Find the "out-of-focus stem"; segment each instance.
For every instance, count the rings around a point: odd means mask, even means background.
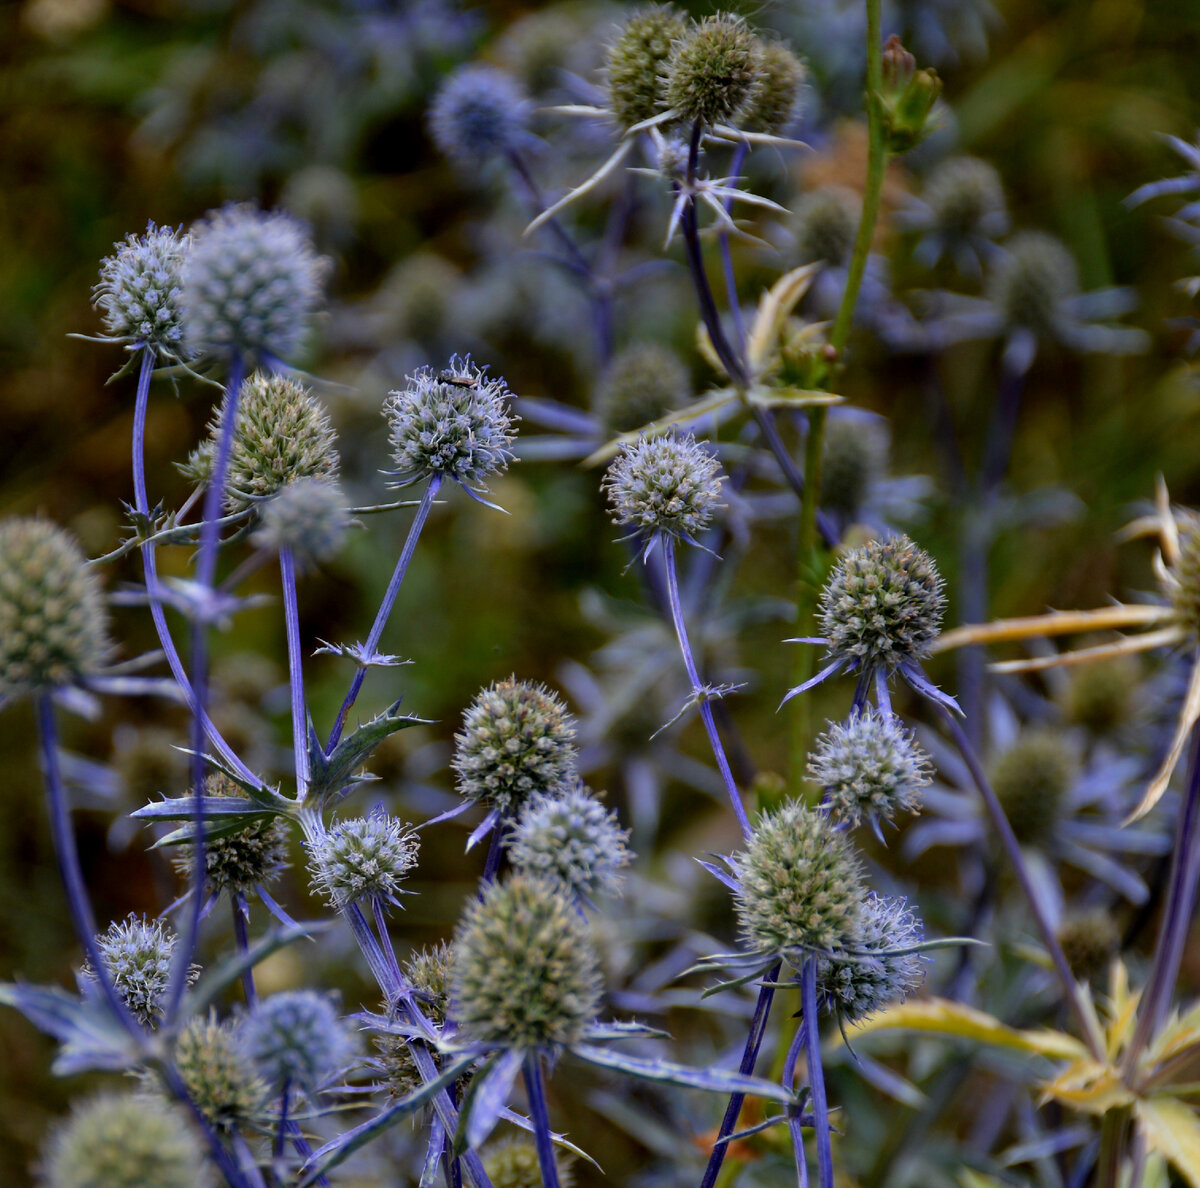
[[[533,1124],[543,1188],[560,1188],[539,1059],[537,1052],[531,1052],[527,1055],[523,1068],[523,1076],[528,1097],[531,1117]]]
[[[287,645],[295,775],[298,801],[303,804],[307,795],[310,773],[309,762],[307,716],[302,656],[300,644],[298,603],[296,585],[294,556],[289,546],[280,550],[280,568],[285,617],[285,626]]]
[[[817,957],[809,956],[804,963],[801,976],[804,1045],[809,1077],[817,1147],[819,1188],[834,1188],[834,1181],[830,1129],[820,1045],[819,1024],[816,990]]]
[[[231,894],[232,916],[236,947],[239,953],[247,953],[249,948],[245,911],[245,899],[239,894]],[[240,975],[247,1007],[253,1008],[257,1002],[257,994],[252,967],[247,969]]]
[[[804,1144],[801,1117],[798,1109],[788,1108],[788,1125],[791,1133],[799,1188],[807,1188],[809,1181],[807,1159]],[[783,1066],[782,1079],[783,1086],[794,1091],[796,1067],[801,1052],[805,1047],[805,1030],[802,1024],[797,1030],[790,1046]]]

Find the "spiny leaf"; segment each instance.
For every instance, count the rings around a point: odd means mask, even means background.
[[[1193,1188],[1200,1188],[1200,1120],[1192,1109],[1177,1099],[1165,1096],[1153,1096],[1137,1102],[1134,1107],[1150,1148],[1159,1152],[1169,1160]]]

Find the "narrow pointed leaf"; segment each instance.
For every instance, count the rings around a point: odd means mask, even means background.
[[[652,438],[664,435],[674,427],[684,425],[716,412],[729,405],[740,402],[736,391],[730,388],[722,388],[708,394],[682,409],[676,410],[636,430],[620,434],[592,453],[580,464],[585,468],[590,468],[605,462],[615,456],[623,445],[636,441],[641,437]]]
[[[637,1038],[670,1038],[669,1033],[634,1021],[615,1021],[611,1022],[598,1022],[585,1029],[584,1038],[590,1042],[601,1042]]]
[[[56,987],[30,986],[10,983],[0,985],[0,1004],[13,1007],[38,1029],[59,1041],[61,1047],[54,1060],[51,1070],[57,1075],[71,1075],[94,1070],[118,1071],[136,1063],[142,1055],[129,1033],[114,1017],[102,997],[80,997]]]
[[[191,820],[195,818],[201,803],[206,819],[253,815],[259,818],[273,814],[276,810],[265,808],[254,800],[238,797],[204,797],[184,796],[151,803],[133,812],[130,816],[142,820]]]
[[[1164,1096],[1152,1096],[1138,1101],[1134,1107],[1149,1146],[1163,1155],[1182,1175],[1192,1188],[1200,1188],[1200,1120],[1193,1109],[1177,1099]]]
[[[478,1149],[489,1136],[507,1105],[514,1081],[526,1056],[522,1050],[512,1049],[495,1054],[473,1078],[467,1090],[460,1113],[458,1133],[455,1137],[454,1152],[459,1154],[468,1149]]]

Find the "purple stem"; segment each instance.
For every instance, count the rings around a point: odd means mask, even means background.
[[[819,1188],[834,1188],[834,1178],[828,1109],[820,1047],[819,1023],[816,990],[817,958],[810,955],[805,961],[801,973],[802,1008],[803,1014],[801,1027],[804,1037],[804,1046],[807,1060],[817,1147]],[[802,1145],[797,1158],[803,1162]]]
[[[391,940],[381,900],[377,896],[372,898],[372,912],[382,952],[398,985],[403,985],[405,981],[401,972]]]
[[[430,475],[429,483],[417,509],[391,579],[365,645],[365,658],[373,657],[397,597],[423,528],[444,477],[439,471]],[[366,666],[361,664],[355,675],[325,749],[326,756],[331,755],[341,737],[347,716],[357,697],[366,675]]]
[[[280,1113],[275,1137],[273,1154],[276,1161],[281,1160],[283,1156],[286,1136],[288,1127],[288,1110],[290,1082],[285,1081],[280,1096]]]
[[[789,1130],[792,1136],[795,1161],[799,1188],[808,1188],[809,1181],[807,1160],[804,1144],[801,1110],[789,1108],[787,1113]],[[794,1089],[796,1068],[800,1054],[805,1045],[805,1029],[802,1024],[796,1031],[786,1057],[782,1075],[782,1084],[789,1089]]]
[[[480,892],[481,896],[489,884],[496,879],[499,869],[502,857],[504,833],[507,827],[505,819],[502,815],[497,820],[492,832],[489,848],[481,880]]]
[[[699,699],[699,710],[719,769],[736,816],[745,837],[750,839],[752,830],[718,732],[710,703],[704,694],[688,638],[679,596],[674,550],[674,539],[664,534],[662,540],[664,566],[667,582],[668,604],[687,673],[693,692]]]
[[[539,1059],[537,1052],[531,1052],[527,1055],[523,1068],[523,1077],[526,1088],[535,1137],[543,1188],[560,1188]]]
[[[303,804],[307,796],[310,775],[308,745],[307,716],[299,627],[299,619],[294,557],[290,547],[283,547],[279,556],[287,644],[295,773],[298,801]]]
[[[236,946],[240,953],[248,953],[249,945],[246,918],[246,902],[243,896],[239,893],[231,896],[231,904]],[[257,995],[252,968],[248,968],[240,975],[247,1006],[253,1008],[257,1002]]]
[[[744,354],[746,346],[746,334],[741,306],[738,296],[731,249],[730,237],[727,229],[722,228],[718,236],[726,289],[726,294],[741,352]],[[740,174],[749,151],[748,143],[743,141],[736,146],[730,165],[730,176],[736,180]],[[732,211],[733,199],[731,195],[725,199],[723,204],[727,215]]]
[[[245,1176],[224,1144],[191,1098],[181,1077],[173,1064],[165,1063],[161,1070],[167,1089],[175,1099],[183,1103],[204,1136],[209,1147],[210,1155],[224,1178],[228,1188],[248,1188]]]
[[[765,1034],[775,990],[773,985],[764,984],[760,988],[750,1030],[739,1067],[739,1073],[752,1076]],[[731,1095],[701,1184],[701,1188],[714,1188],[718,1178],[729,1144],[720,1141],[733,1133],[745,1099],[745,1094],[736,1093]],[[777,981],[781,968],[781,963],[777,962],[765,976],[764,982],[771,983]]]

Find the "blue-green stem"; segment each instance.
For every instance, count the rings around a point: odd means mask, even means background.
[[[539,1057],[536,1052],[528,1052],[523,1067],[523,1077],[529,1102],[531,1120],[533,1124],[543,1188],[560,1188]]]
[[[834,1180],[829,1116],[820,1046],[819,1021],[816,990],[817,957],[808,956],[801,971],[802,1017],[801,1024],[810,1085],[818,1161],[818,1181],[820,1188],[834,1188]],[[797,1154],[798,1165],[804,1161],[802,1145]]]
[[[308,745],[307,715],[303,669],[299,630],[299,618],[294,556],[289,546],[280,550],[279,558],[284,608],[288,659],[295,776],[298,801],[303,804],[307,796],[310,775]]]

